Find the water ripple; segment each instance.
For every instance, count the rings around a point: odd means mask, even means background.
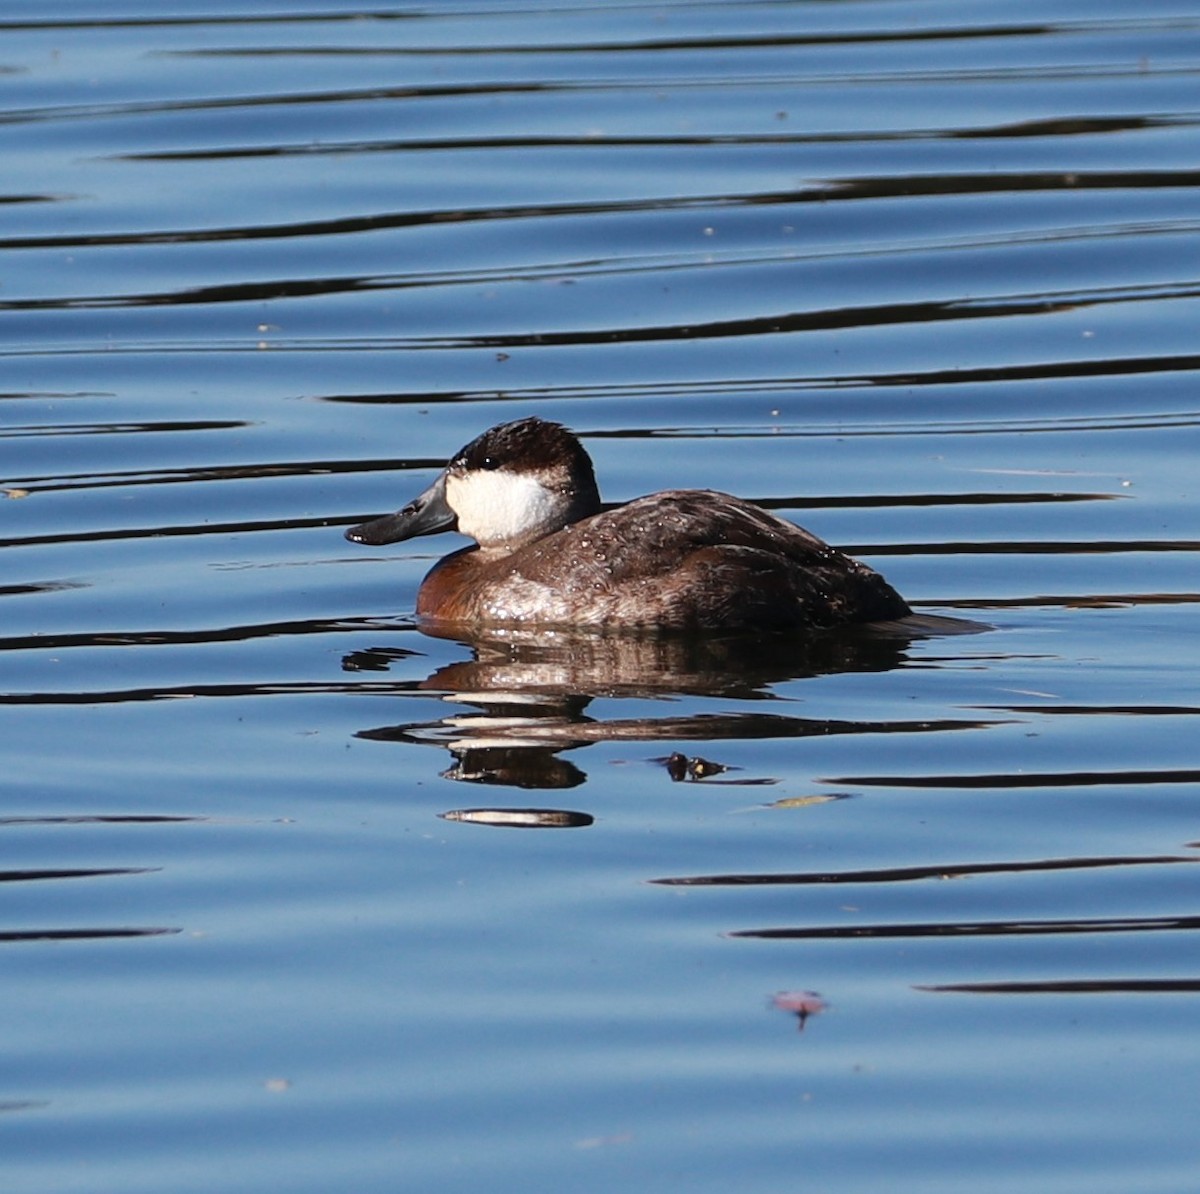
[[[119,1190],[393,1190],[398,1158],[413,1190],[611,1189],[613,1162],[631,1188],[776,1191],[804,1173],[834,1188],[995,1186],[1187,1189],[1195,1176],[1189,1101],[1178,1097],[1200,989],[1186,946],[1195,930],[1197,508],[1197,16],[1182,1],[971,12],[941,0],[920,5],[447,0],[434,6],[197,11],[156,1],[106,13],[78,3],[2,19],[0,334],[0,662],[5,991],[3,1111],[27,1112],[6,1142],[5,1177],[13,1188]],[[491,423],[535,412],[579,430],[611,502],[667,487],[712,487],[750,497],[878,566],[919,611],[906,626],[797,638],[421,634],[413,615],[416,586],[453,538],[354,553],[341,530],[413,496],[461,445]]]

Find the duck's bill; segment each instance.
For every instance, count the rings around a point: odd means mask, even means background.
[[[352,527],[345,532],[345,537],[351,541],[371,546],[387,544],[456,528],[456,516],[447,504],[445,496],[445,476],[443,472],[429,488],[398,512]]]

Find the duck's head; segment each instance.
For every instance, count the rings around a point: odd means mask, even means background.
[[[494,426],[461,449],[429,488],[397,512],[348,529],[346,537],[356,543],[379,545],[453,529],[476,540],[482,548],[511,551],[599,511],[600,499],[591,461],[576,437],[559,424],[532,417]]]

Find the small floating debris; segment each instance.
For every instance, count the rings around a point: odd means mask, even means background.
[[[594,817],[588,814],[569,810],[496,808],[478,808],[453,810],[438,814],[441,819],[500,827],[531,828],[563,828],[591,826],[594,822]]]
[[[708,779],[729,771],[741,771],[740,767],[719,763],[699,757],[689,757],[680,752],[674,752],[670,756],[654,758],[650,760],[665,766],[672,781],[679,782],[686,780],[698,781]],[[779,781],[772,777],[758,777],[756,778],[734,778],[713,780],[713,783],[738,786],[766,786],[775,784]]]
[[[678,782],[688,779],[697,780],[722,773],[730,769],[728,766],[698,757],[689,757],[680,752],[674,752],[664,760],[668,773],[673,781]]]
[[[790,809],[813,806],[835,801],[851,798],[852,793],[844,792],[824,793],[785,798],[765,804],[761,807],[770,808]]]
[[[632,1132],[625,1132],[604,1136],[599,1136],[584,1138],[575,1142],[575,1147],[579,1149],[592,1149],[630,1143],[634,1138]]]
[[[776,1009],[796,1016],[798,1020],[798,1031],[803,1031],[807,1019],[811,1016],[819,1014],[827,1009],[829,1005],[816,992],[804,990],[778,992],[771,998],[771,1006]]]

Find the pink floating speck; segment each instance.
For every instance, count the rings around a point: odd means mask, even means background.
[[[809,1016],[816,1015],[828,1008],[828,1004],[815,991],[778,991],[772,998],[771,1003],[774,1008],[795,1015],[798,1020],[798,1029],[802,1031]]]

